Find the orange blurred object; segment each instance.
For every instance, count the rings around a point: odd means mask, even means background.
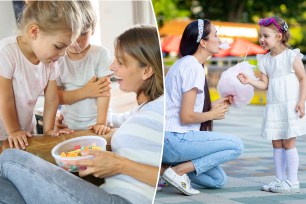
[[[162,42],[162,51],[165,52],[169,52],[167,53],[172,52],[179,53],[179,46],[180,44],[181,36],[173,35],[171,36],[165,37]]]

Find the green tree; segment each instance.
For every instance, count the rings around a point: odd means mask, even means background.
[[[219,0],[217,1],[205,0],[152,0],[152,1],[160,26],[165,21],[180,17],[185,17],[193,19],[202,18],[206,18],[214,20],[234,22],[251,23],[257,23],[259,19],[275,15],[279,16],[287,21],[292,37],[290,44],[295,47],[298,47],[306,53],[306,38],[302,37],[306,35],[306,0],[295,0],[294,2],[291,0]]]

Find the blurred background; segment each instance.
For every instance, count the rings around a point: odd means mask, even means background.
[[[253,65],[257,65],[256,54],[262,53],[266,53],[258,44],[258,31],[259,27],[257,23],[259,19],[269,17],[276,15],[284,19],[288,23],[291,36],[290,45],[294,48],[299,48],[302,53],[306,54],[306,16],[306,1],[302,0],[297,0],[293,1],[287,0],[223,0],[216,1],[201,0],[152,0],[159,29],[165,66],[165,75],[172,64],[178,57],[178,50],[181,37],[184,29],[188,23],[195,19],[204,18],[211,20],[218,30],[218,34],[222,41],[227,41],[231,48],[228,50],[222,50],[219,54],[212,57],[204,64],[208,75],[211,96],[213,100],[219,97],[216,88],[219,79],[222,72],[237,63],[243,61],[245,57]],[[256,90],[251,104],[265,104],[266,100],[265,91]],[[255,74],[259,76],[259,70],[255,68]],[[304,67],[306,63],[306,57],[303,57]]]

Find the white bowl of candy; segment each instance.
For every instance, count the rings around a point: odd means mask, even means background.
[[[55,160],[57,165],[66,170],[72,172],[77,172],[80,170],[85,169],[85,167],[72,165],[69,164],[70,161],[88,160],[93,158],[94,157],[90,155],[82,156],[81,153],[83,151],[93,150],[96,151],[105,151],[107,142],[103,137],[97,136],[83,136],[81,137],[73,138],[62,142],[58,144],[52,149],[51,153]]]

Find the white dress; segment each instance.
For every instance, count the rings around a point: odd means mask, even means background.
[[[289,139],[289,138],[306,135],[306,115],[300,120],[298,113],[294,110],[299,100],[300,92],[299,81],[293,69],[293,62],[296,56],[302,58],[303,56],[298,49],[293,50],[289,49],[283,50],[283,52],[276,56],[272,56],[268,53],[264,55],[257,55],[258,65],[260,71],[268,76],[269,82],[267,93],[267,100],[262,127],[262,137],[268,140]]]

